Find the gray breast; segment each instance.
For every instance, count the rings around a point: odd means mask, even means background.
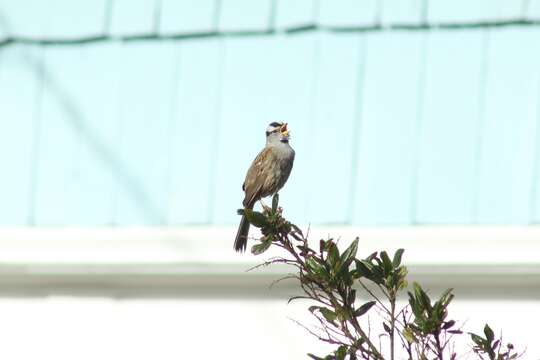
[[[281,143],[280,146],[276,146],[276,150],[279,161],[279,172],[277,189],[275,192],[279,191],[284,185],[288,179],[292,169],[295,155],[295,153],[288,143]]]

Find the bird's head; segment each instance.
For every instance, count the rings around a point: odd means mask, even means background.
[[[278,122],[272,122],[267,126],[266,132],[267,142],[278,141],[287,143],[289,139],[289,131],[286,123]]]

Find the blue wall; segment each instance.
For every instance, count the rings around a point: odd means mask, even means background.
[[[540,18],[540,1],[490,0],[467,1],[373,0],[272,1],[268,0],[180,1],[176,0],[54,1],[10,1],[0,3],[0,61],[0,225],[163,225],[235,223],[242,197],[241,186],[248,165],[263,145],[266,123],[277,120],[289,122],[297,155],[293,173],[281,197],[289,217],[300,222],[367,225],[440,224],[526,224],[540,221],[540,156],[540,26],[476,27],[474,22],[486,23],[524,18],[533,21]],[[287,32],[304,26],[320,26],[312,31]],[[443,25],[466,24],[461,30]],[[208,36],[191,38],[194,33]]]

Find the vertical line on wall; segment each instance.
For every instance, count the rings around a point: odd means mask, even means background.
[[[315,139],[315,130],[318,122],[316,113],[317,109],[316,104],[319,93],[321,62],[321,55],[322,39],[323,33],[317,31],[315,34],[313,54],[313,70],[312,83],[310,97],[309,119],[313,122],[307,128],[308,133],[306,137],[308,139]],[[319,20],[321,4],[320,5],[321,0],[313,0],[313,5],[312,12],[313,22],[317,27],[319,24]],[[312,149],[316,142],[311,141],[306,149],[307,152],[306,161],[309,166],[309,168],[312,172],[313,151]],[[303,211],[305,219],[308,219],[310,205],[310,198],[309,193],[313,190],[309,187],[305,187],[305,191],[308,191],[308,196],[303,196],[306,200]],[[308,176],[314,176],[311,172]],[[312,186],[313,182],[309,184]]]
[[[174,135],[176,135],[177,123],[183,121],[178,115],[177,117],[178,111],[177,100],[178,98],[180,82],[180,59],[182,55],[181,49],[181,45],[175,45],[173,55],[174,60],[172,75],[171,94],[169,108],[169,116],[167,145],[166,182],[165,186],[166,198],[166,206],[162,217],[163,225],[171,225],[170,212],[172,200],[171,194],[175,185],[173,182],[173,166],[175,158],[175,154],[173,152]]]
[[[368,36],[361,36],[358,46],[358,62],[357,87],[357,103],[355,109],[355,117],[356,121],[353,122],[352,137],[351,171],[351,175],[349,187],[349,200],[347,216],[347,224],[351,225],[353,221],[356,201],[359,156],[361,137],[361,130],[363,118],[363,104],[366,68],[366,62],[368,47]]]
[[[486,29],[483,33],[482,45],[482,65],[479,80],[480,84],[479,89],[479,109],[478,120],[476,131],[476,150],[474,155],[473,184],[473,195],[471,211],[471,223],[478,223],[479,212],[478,214],[479,204],[480,176],[480,171],[483,155],[482,144],[483,146],[483,133],[485,126],[486,116],[487,81],[489,70],[489,63],[490,31]]]
[[[219,48],[218,75],[216,94],[217,100],[216,105],[215,124],[213,133],[211,134],[213,147],[208,166],[210,167],[209,174],[210,180],[208,186],[207,223],[210,224],[214,217],[214,210],[216,199],[216,188],[219,183],[216,178],[218,164],[219,158],[220,138],[222,115],[223,89],[224,89],[224,71],[227,53],[226,50],[226,45],[224,40],[219,40],[218,44]]]
[[[276,28],[276,21],[277,13],[278,1],[276,0],[270,0],[270,9],[268,21],[268,31],[270,32],[274,32]]]
[[[103,32],[104,35],[108,35],[110,32],[112,21],[113,8],[113,4],[115,0],[110,0],[106,2],[104,11]]]
[[[383,14],[384,2],[386,0],[380,0],[376,2],[375,19],[375,26],[380,27],[378,28],[382,27]]]
[[[115,101],[115,105],[111,108],[111,112],[116,114],[114,130],[114,145],[111,145],[111,150],[115,152],[118,162],[121,162],[121,149],[122,123],[123,121],[121,115],[119,103],[120,83],[121,83],[118,71],[115,71],[113,81],[110,83],[113,88],[113,94]],[[117,177],[113,177],[110,192],[111,196],[109,212],[109,216],[105,224],[112,226],[115,222],[118,210],[118,184],[119,180]],[[114,67],[116,68],[116,63]]]
[[[33,139],[32,143],[30,165],[30,174],[28,206],[27,222],[28,226],[34,226],[36,223],[36,203],[39,172],[39,150],[41,142],[42,118],[42,106],[45,84],[44,68],[45,64],[44,57],[44,48],[40,46],[38,57],[35,57],[32,64],[37,70],[37,87],[35,103],[33,134],[32,135]]]
[[[313,0],[312,16],[313,20],[313,24],[317,26],[319,25],[320,7],[320,1],[322,0]]]
[[[154,25],[153,23],[154,28],[154,32],[155,34],[159,34],[160,24],[161,20],[162,4],[162,0],[155,0],[154,15],[153,13],[154,21]]]
[[[217,88],[215,90],[216,102],[214,130],[212,134],[212,147],[209,164],[209,174],[210,180],[208,184],[208,193],[207,206],[206,223],[211,224],[214,217],[214,210],[216,199],[216,190],[217,182],[216,178],[219,153],[220,138],[222,115],[221,113],[222,109],[224,82],[224,73],[226,58],[226,44],[223,39],[219,39],[216,46],[219,46],[219,59],[217,64],[218,70]],[[215,33],[219,32],[222,6],[222,0],[215,0],[214,2],[213,23]]]
[[[420,165],[421,149],[420,142],[422,139],[422,134],[424,119],[423,120],[424,114],[423,107],[424,107],[427,65],[428,51],[428,47],[429,43],[428,39],[429,33],[422,33],[421,57],[417,88],[416,121],[412,136],[415,141],[413,141],[412,162],[410,198],[410,209],[409,220],[410,224],[417,224],[418,190],[418,182]]]
[[[117,150],[119,164],[123,162],[123,151],[125,135],[124,135],[127,125],[123,115],[124,100],[122,96],[122,83],[125,79],[120,74],[122,70],[115,72],[116,79],[115,86],[116,103],[115,107],[117,122],[116,129],[116,137],[115,146]],[[113,185],[111,204],[111,214],[110,225],[119,225],[119,215],[120,191],[120,178],[115,178]],[[120,53],[124,54],[127,44],[121,41],[117,46],[120,48]]]
[[[523,20],[528,18],[528,14],[530,7],[530,0],[523,0],[522,5],[521,11]]]
[[[426,25],[428,24],[429,10],[429,0],[423,0],[421,8],[421,22],[422,24]]]
[[[320,56],[322,43],[321,36],[324,35],[318,31],[315,35],[313,49],[313,74],[311,80],[311,90],[309,95],[310,99],[310,107],[308,111],[308,118],[312,121],[306,129],[307,133],[305,138],[312,139],[305,148],[306,154],[305,160],[309,167],[309,174],[307,174],[308,178],[314,176],[312,163],[313,159],[313,147],[317,145],[315,139],[315,131],[318,121],[316,112],[317,110],[316,102],[319,92],[319,88],[321,64]],[[306,220],[309,213],[308,209],[310,208],[310,196],[303,196],[305,200],[303,211],[304,217]],[[308,186],[304,187],[304,191],[309,194],[312,190],[313,182],[310,182]]]
[[[540,169],[540,103],[540,76],[538,76],[537,81],[537,100],[538,98],[537,107],[537,113],[536,115],[537,119],[535,133],[534,151],[532,169],[532,178],[529,201],[529,223],[532,224],[539,222],[537,218],[538,214],[537,208],[538,202],[538,198],[539,188],[538,183],[540,179],[539,173]]]
[[[221,14],[222,2],[222,0],[215,0],[214,5],[213,21],[214,25],[214,31],[217,33],[219,30]]]

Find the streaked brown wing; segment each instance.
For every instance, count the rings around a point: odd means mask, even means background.
[[[264,148],[257,156],[248,170],[243,187],[245,193],[245,197],[243,203],[244,206],[253,205],[256,201],[260,199],[262,194],[266,192],[264,188],[268,183],[268,178],[272,173],[272,164],[275,160],[274,155],[270,148]]]

